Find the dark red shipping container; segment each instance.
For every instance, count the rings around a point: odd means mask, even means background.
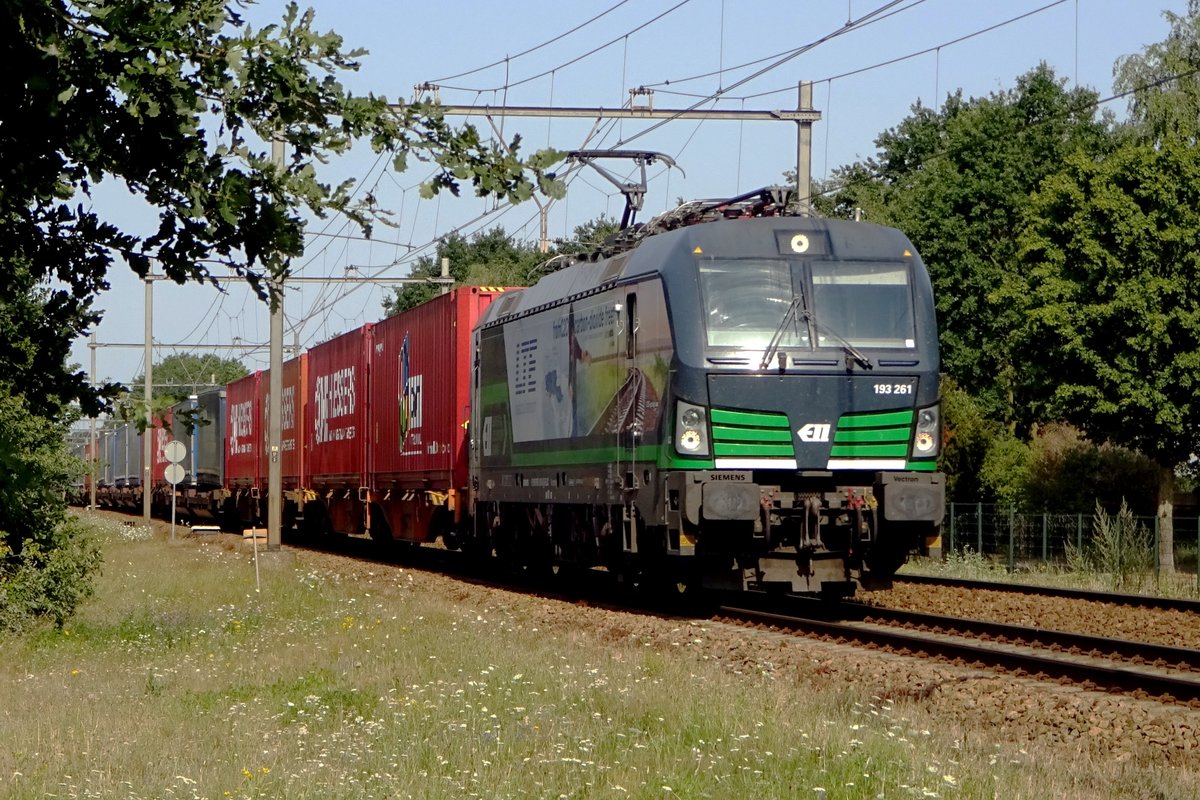
[[[431,482],[444,487],[466,486],[471,357],[471,332],[481,313],[501,290],[464,286],[375,325],[370,396],[371,418],[371,449],[369,471],[375,488],[394,482],[416,488]]]
[[[151,432],[151,446],[152,468],[151,483],[155,486],[165,485],[165,471],[169,463],[165,451],[167,443],[173,440],[172,430],[173,414],[171,409],[167,409],[162,416],[154,417]]]
[[[372,326],[368,324],[312,348],[307,354],[308,383],[305,427],[307,444],[304,467],[310,485],[319,491],[335,487],[356,487],[364,485],[366,466],[366,444],[368,357]]]
[[[304,456],[305,417],[308,396],[307,379],[307,353],[282,363],[281,422],[281,476],[283,490],[288,491],[303,487],[305,479]],[[261,371],[258,387],[259,412],[261,417],[262,454],[268,454],[270,371]],[[265,489],[270,464],[264,457],[261,463],[261,480]]]
[[[226,394],[225,457],[226,481],[229,488],[242,489],[262,486],[263,466],[261,462],[264,438],[261,427],[262,423],[258,389],[261,373],[255,372],[228,385]]]
[[[428,540],[445,531],[438,529],[436,509],[443,508],[455,513],[460,507],[458,493],[468,486],[468,427],[472,361],[471,332],[484,309],[505,290],[480,287],[461,287],[375,325],[371,350],[369,479],[377,511],[386,517],[391,539]]]

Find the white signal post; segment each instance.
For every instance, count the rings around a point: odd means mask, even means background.
[[[164,449],[164,453],[169,463],[164,472],[165,479],[171,487],[171,520],[170,541],[174,542],[175,536],[176,512],[176,486],[185,478],[185,471],[180,462],[186,457],[187,450],[182,441],[174,440],[167,443]]]

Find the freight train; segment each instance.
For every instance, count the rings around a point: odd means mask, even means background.
[[[530,570],[606,569],[630,580],[696,587],[841,596],[888,582],[910,553],[937,547],[944,506],[944,482],[936,463],[942,443],[935,313],[929,276],[912,243],[899,231],[868,223],[789,215],[777,193],[763,192],[728,201],[694,202],[619,234],[596,253],[578,258],[523,290],[462,286],[404,313],[347,332],[282,365],[282,461],[284,527],[310,534],[367,534],[385,544],[443,543]],[[188,402],[202,407],[214,424],[179,433],[166,421],[153,432],[158,439],[185,438],[197,457],[177,491],[179,512],[238,526],[261,523],[266,508],[268,373],[260,372]],[[135,502],[140,492],[127,467],[124,476],[104,473],[113,497]],[[120,464],[121,434],[104,441]]]

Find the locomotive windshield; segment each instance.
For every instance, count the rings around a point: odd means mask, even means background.
[[[909,268],[903,263],[826,261],[794,262],[772,259],[701,262],[699,269],[706,319],[708,344],[715,347],[764,348],[778,335],[778,348],[844,348],[847,344],[859,347],[912,349],[915,345],[914,317]],[[788,311],[795,297],[803,298],[790,318]]]

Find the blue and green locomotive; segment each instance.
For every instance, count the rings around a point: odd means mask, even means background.
[[[936,464],[942,442],[935,312],[929,276],[912,243],[900,231],[868,223],[786,215],[777,195],[765,192],[734,201],[690,204],[623,233],[605,249],[492,302],[475,329],[470,446],[474,544],[531,567],[605,567],[638,580],[704,587],[844,595],[889,581],[911,551],[936,547],[944,510],[944,482]]]

